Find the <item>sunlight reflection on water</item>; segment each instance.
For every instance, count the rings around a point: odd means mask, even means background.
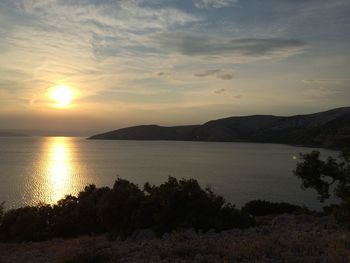
[[[41,199],[48,203],[53,203],[64,197],[65,195],[72,194],[77,191],[73,185],[77,185],[78,179],[76,175],[79,168],[74,160],[75,160],[74,151],[72,151],[73,145],[71,138],[63,137],[50,137],[45,145],[47,153],[47,158],[44,159],[46,170],[44,181],[42,187],[44,188]]]

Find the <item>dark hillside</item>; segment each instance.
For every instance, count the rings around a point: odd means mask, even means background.
[[[171,140],[194,141],[245,142],[279,143],[335,148],[340,148],[350,146],[350,106],[313,114],[303,115],[298,115],[286,117],[267,115],[257,115],[238,117],[231,117],[210,121],[201,125],[184,126],[164,127],[156,125],[146,125],[130,127],[92,136],[88,139],[125,140]]]

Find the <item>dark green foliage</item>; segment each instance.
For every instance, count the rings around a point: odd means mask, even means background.
[[[168,181],[157,187],[146,184],[144,188],[146,193],[149,195],[148,204],[154,212],[153,213],[155,231],[159,233],[167,232],[177,228],[187,228],[192,227],[198,230],[206,230],[213,228],[217,230],[221,230],[236,227],[245,227],[253,225],[253,219],[237,210],[232,205],[225,203],[223,197],[214,194],[209,188],[203,189],[199,186],[197,180],[191,179],[183,179],[178,181],[177,178],[169,177]]]
[[[136,229],[144,227],[143,222],[143,204],[146,198],[144,193],[138,187],[138,186],[126,180],[118,179],[114,184],[113,188],[102,197],[99,207],[99,215],[101,222],[105,229],[112,233],[113,235],[125,237],[126,236]]]
[[[325,212],[333,212],[340,221],[350,223],[350,152],[344,149],[337,159],[330,157],[326,161],[320,160],[320,154],[318,151],[314,151],[308,154],[301,155],[302,162],[298,163],[295,171],[295,175],[302,180],[302,187],[306,189],[311,188],[317,191],[319,200],[322,202],[329,198],[331,194],[340,201],[340,204],[326,208]]]
[[[65,237],[74,236],[80,233],[80,222],[83,222],[81,217],[79,219],[77,207],[78,203],[78,199],[75,197],[70,195],[62,199],[57,202],[57,204],[52,207],[52,212],[53,218],[51,228],[53,236],[60,236]]]
[[[4,241],[17,241],[28,240],[37,241],[55,237],[72,237],[83,234],[96,234],[108,232],[113,237],[125,238],[137,229],[152,228],[159,234],[185,228],[192,228],[205,231],[211,229],[222,230],[237,227],[242,228],[254,225],[254,219],[225,201],[222,197],[215,194],[209,189],[202,189],[195,179],[186,179],[178,180],[170,176],[168,181],[158,186],[152,186],[147,182],[142,190],[136,185],[126,180],[118,179],[112,188],[98,188],[93,185],[87,186],[77,197],[67,196],[53,205],[41,205],[10,210],[5,213],[0,222],[0,239]]]
[[[4,202],[3,202],[1,203],[0,204],[0,221],[1,223],[2,219],[4,212]]]
[[[288,213],[295,213],[304,209],[302,207],[283,202],[277,203],[267,201],[263,200],[254,200],[247,203],[242,207],[242,211],[243,211],[250,214],[254,216],[260,216],[277,214]]]
[[[46,238],[49,234],[51,230],[50,227],[50,217],[51,209],[48,210],[49,206],[40,205],[35,207],[25,207],[9,211],[5,213],[2,219],[1,226],[0,237],[4,240],[15,240],[13,241],[29,240],[38,241]]]
[[[85,187],[84,191],[83,191],[78,194],[77,213],[78,218],[84,218],[84,220],[80,222],[80,229],[82,233],[86,233],[90,234],[104,232],[105,228],[101,223],[101,219],[99,215],[99,211],[101,208],[101,201],[104,196],[111,191],[110,188],[106,187],[98,188],[94,185],[90,185]]]

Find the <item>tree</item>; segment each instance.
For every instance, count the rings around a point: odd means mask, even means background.
[[[0,226],[1,224],[2,219],[4,212],[4,202],[3,202],[1,203],[0,204]]]
[[[312,188],[316,190],[318,194],[318,198],[322,203],[332,195],[340,201],[336,214],[338,218],[346,220],[350,219],[350,152],[347,150],[343,150],[337,158],[329,157],[324,161],[320,159],[321,156],[319,151],[313,151],[307,154],[301,154],[300,157],[302,161],[298,163],[294,172],[297,177],[302,180],[302,187],[305,189]]]

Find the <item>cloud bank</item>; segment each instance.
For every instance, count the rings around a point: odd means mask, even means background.
[[[76,114],[97,115],[102,111],[110,123],[121,120],[156,121],[152,118],[156,115],[161,119],[182,121],[185,116],[193,116],[193,122],[198,122],[199,118],[207,119],[208,112],[214,117],[239,114],[272,113],[285,109],[284,114],[295,113],[291,109],[316,111],[348,104],[350,93],[349,84],[350,2],[346,0],[313,0],[301,1],[251,0],[247,1],[227,0],[177,0],[171,1],[149,0],[0,0],[0,93],[1,115],[22,112],[45,115],[51,120],[53,109],[49,109],[47,92],[54,85],[61,84],[70,85],[75,92]],[[321,106],[316,99],[305,103],[304,99],[320,97],[324,98]],[[239,78],[234,77],[234,72],[239,72]],[[174,119],[163,116],[172,115]],[[243,96],[245,100],[237,100]]]
[[[306,43],[298,39],[276,38],[236,38],[232,39],[228,38],[207,36],[177,32],[172,33],[162,33],[157,36],[157,40],[163,51],[180,53],[180,54],[188,56],[202,56],[216,58],[221,58],[229,56],[236,59],[240,62],[243,60],[252,59],[268,58],[283,57],[287,57],[301,51],[306,47]]]

